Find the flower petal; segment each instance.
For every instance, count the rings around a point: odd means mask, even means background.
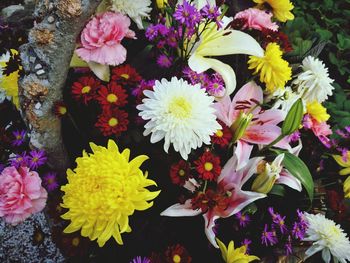
[[[301,183],[297,178],[292,175],[286,170],[284,168],[280,174],[280,176],[276,181],[277,184],[282,184],[286,185],[295,190],[300,192],[302,191],[302,187]]]
[[[201,210],[200,209],[196,210],[193,210],[191,204],[191,200],[187,200],[184,204],[180,204],[178,203],[171,206],[165,210],[159,215],[163,216],[178,217],[189,216],[195,216],[200,214],[201,212]]]

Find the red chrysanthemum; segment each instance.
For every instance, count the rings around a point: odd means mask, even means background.
[[[123,106],[127,104],[127,97],[128,97],[125,90],[119,85],[115,82],[110,82],[107,87],[103,86],[102,85],[98,91],[97,99],[104,110],[109,109],[111,105],[112,106]]]
[[[167,248],[166,253],[165,251],[166,262],[171,263],[191,263],[192,261],[192,259],[188,252],[184,247],[179,244],[172,246]]]
[[[115,109],[108,110],[103,112],[98,118],[98,122],[94,125],[99,128],[101,132],[104,136],[116,135],[120,135],[122,132],[127,130],[128,123],[129,123],[128,119],[128,115],[125,111],[114,108]]]
[[[223,123],[219,121],[219,122],[222,127],[222,129],[218,130],[211,138],[211,142],[222,147],[227,147],[232,139],[232,134],[229,128]]]
[[[54,104],[54,114],[58,117],[60,118],[66,115],[68,110],[67,111],[67,107],[63,101],[59,101]]]
[[[113,69],[112,70],[112,75],[111,79],[121,85],[136,85],[142,78],[134,68],[127,64],[128,65],[124,65],[116,67]]]
[[[97,87],[101,85],[100,81],[91,76],[86,76],[78,79],[78,81],[74,82],[72,86],[72,90],[71,90],[73,98],[77,101],[82,101],[85,105],[95,97],[96,93]]]
[[[170,175],[172,183],[180,186],[184,185],[186,181],[190,178],[191,178],[190,170],[190,166],[186,161],[182,160],[181,160],[177,163],[172,165],[170,169]]]
[[[201,192],[198,192],[191,200],[192,209],[196,210],[199,209],[204,213],[205,213],[209,210],[214,208],[222,211],[226,210],[230,202],[230,199],[226,192],[218,192],[218,193],[211,189],[208,189],[205,193]]]
[[[195,166],[196,164],[196,169],[199,174],[199,177],[205,180],[209,180],[212,181],[217,179],[221,173],[220,158],[214,155],[209,151],[206,151],[199,159],[194,162]]]
[[[262,33],[263,47],[266,48],[266,46],[270,43],[277,43],[285,53],[287,53],[293,51],[293,48],[289,41],[289,39],[287,35],[282,32],[278,31],[274,31],[269,29],[264,28],[266,29],[263,29],[261,33]]]

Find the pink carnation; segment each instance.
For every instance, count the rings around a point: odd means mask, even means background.
[[[277,24],[271,21],[272,16],[273,16],[271,12],[265,12],[265,11],[254,8],[250,8],[236,14],[234,18],[237,19],[243,19],[246,21],[244,27],[245,28],[251,28],[259,30],[268,29],[275,31],[279,28]]]
[[[0,217],[4,217],[5,222],[16,226],[18,223],[22,222],[33,214],[41,211],[45,207],[47,198],[47,192],[41,185],[41,180],[37,172],[31,171],[26,167],[21,167],[17,169],[12,166],[4,169],[0,175]]]
[[[130,19],[126,16],[120,13],[106,12],[95,17],[91,20],[89,22],[81,33],[81,43],[82,47],[76,50],[76,53],[84,60],[88,62],[95,62],[106,65],[111,65],[115,66],[123,63],[126,59],[126,49],[120,44],[124,37],[131,38],[135,38],[135,33],[129,29],[130,23]]]

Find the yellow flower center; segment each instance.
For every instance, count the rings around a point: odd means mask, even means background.
[[[36,157],[35,156],[32,160],[32,162],[35,162],[33,163],[38,162],[38,158]]]
[[[206,162],[204,165],[204,169],[209,172],[210,171],[213,169],[213,164],[209,162]]]
[[[84,86],[81,91],[83,94],[89,93],[91,89],[91,87],[89,86]]]
[[[22,136],[21,135],[17,135],[16,138],[18,140],[22,139]]]
[[[108,102],[113,103],[117,101],[118,99],[118,98],[115,94],[111,93],[112,94],[108,94],[107,99]]]
[[[176,263],[180,263],[181,261],[181,257],[179,255],[175,254],[173,257],[173,262]]]
[[[190,103],[187,101],[185,97],[178,97],[173,99],[169,106],[169,112],[174,116],[177,118],[181,119],[185,119],[189,117],[191,114],[192,107]]]
[[[72,244],[75,248],[76,247],[79,245],[80,241],[81,240],[77,237],[76,237],[72,239]]]
[[[110,118],[110,120],[108,121],[108,125],[112,127],[116,126],[118,124],[118,120],[115,118],[114,117]]]
[[[221,138],[223,135],[223,134],[222,130],[219,130],[215,133],[217,137]]]
[[[121,74],[121,77],[125,79],[129,79],[130,77],[128,74],[124,73],[125,74]]]
[[[178,176],[182,176],[181,177],[185,175],[185,171],[182,169],[180,169],[178,173],[180,175]]]
[[[65,107],[59,107],[59,112],[61,115],[65,115],[67,112],[67,108]]]

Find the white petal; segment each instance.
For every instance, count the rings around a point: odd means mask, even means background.
[[[164,216],[175,217],[192,216],[200,215],[201,211],[200,209],[196,210],[193,210],[191,204],[191,200],[187,200],[184,204],[175,204],[171,206],[165,210],[159,215]]]

